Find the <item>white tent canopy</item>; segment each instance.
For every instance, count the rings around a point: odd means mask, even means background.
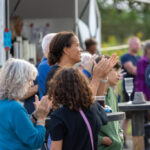
[[[100,29],[101,31],[100,25],[100,21],[99,12],[97,8],[97,5],[96,0],[1,0],[5,2],[8,1],[9,3],[9,17],[16,15],[21,17],[23,18],[25,22],[24,24],[28,24],[28,27],[31,22],[32,22],[36,25],[45,22],[49,20],[50,24],[50,32],[58,32],[64,30],[71,30],[75,31],[76,34],[79,35],[81,41],[82,47],[84,47],[83,43],[84,43],[85,38],[93,37],[97,38],[99,45],[99,49],[101,41],[100,36]],[[0,33],[2,33],[2,29],[0,29]],[[5,16],[4,20],[7,18]],[[4,13],[6,16],[5,12],[4,10]],[[3,64],[2,62],[0,65]],[[80,26],[79,24],[80,21]]]

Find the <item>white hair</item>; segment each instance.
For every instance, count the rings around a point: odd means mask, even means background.
[[[86,52],[82,52],[81,55],[81,64],[84,64],[88,59],[89,61],[92,56],[90,53]]]
[[[37,75],[37,70],[33,65],[28,62],[24,60],[11,58],[5,64],[0,70],[0,99],[8,98],[9,99],[13,99],[17,100],[23,97],[27,92],[30,86],[30,82],[34,80],[36,80],[35,79]]]
[[[56,34],[57,33],[52,33],[45,35],[42,41],[41,47],[42,45],[43,54],[46,54],[48,50],[48,46],[49,47],[51,41]]]

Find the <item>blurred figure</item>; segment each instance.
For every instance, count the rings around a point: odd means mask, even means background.
[[[43,58],[40,63],[38,67],[38,78],[37,76],[38,83],[38,89],[40,100],[42,97],[42,96],[46,94],[45,88],[45,84],[47,75],[50,70],[51,67],[48,64],[47,60],[49,49],[50,44],[52,39],[56,34],[55,33],[51,33],[44,36],[46,37],[43,38],[41,46],[42,46],[43,56],[44,54]]]
[[[138,52],[141,46],[141,44],[139,38],[135,37],[131,37],[133,38],[130,38],[128,42],[129,48],[128,53],[127,53],[122,56],[121,57],[121,61],[123,68],[126,73],[124,76],[123,81],[123,95],[124,101],[129,101],[129,98],[127,92],[126,94],[125,86],[125,82],[124,78],[133,78],[133,82],[134,82],[137,70],[137,63],[140,58],[138,55]],[[126,119],[125,121],[124,119],[123,126],[124,133],[125,135],[125,139],[124,148],[127,148],[126,139],[126,132],[128,123],[128,119]],[[131,95],[131,100],[133,100],[134,96],[134,89]],[[130,118],[130,114],[128,112],[126,115],[127,118]]]
[[[145,96],[145,99],[149,101],[150,101],[150,90],[147,85],[146,83],[145,74],[146,69],[150,62],[150,41],[147,41],[144,46],[144,54],[142,58],[138,61],[137,66],[137,71],[135,83],[135,90],[141,92],[143,92]]]
[[[138,52],[141,46],[141,44],[139,38],[135,37],[131,37],[133,38],[130,38],[128,44],[129,44],[129,48],[128,53],[127,53],[122,56],[121,57],[121,61],[123,68],[126,73],[124,76],[124,78],[131,78],[135,79],[137,68],[136,66],[138,61],[141,58],[138,56]],[[129,98],[125,90],[125,82],[123,79],[123,92],[124,100],[127,101],[129,100]],[[132,92],[131,96],[131,100],[133,100],[134,94],[134,92]]]
[[[145,75],[146,70],[150,63],[150,41],[147,41],[144,45],[144,54],[142,58],[138,61],[137,66],[137,71],[135,83],[135,91],[142,92],[143,92],[144,95],[146,100],[149,101],[150,101],[150,89],[147,84],[146,81],[146,73]],[[149,150],[150,148],[149,140],[150,136],[150,130],[148,124],[147,124],[149,120],[149,112],[147,111],[145,111],[145,138],[144,136],[145,142],[145,150]]]
[[[96,54],[98,53],[97,48],[97,41],[93,38],[88,38],[90,39],[86,39],[85,43],[86,49],[86,51],[90,53],[91,55]]]
[[[13,43],[17,41],[17,37],[21,37],[23,41],[24,40],[27,40],[27,38],[26,38],[22,35],[23,23],[23,19],[19,16],[13,16],[11,19],[10,26],[12,33],[12,47],[10,52],[12,55],[13,57],[14,55],[14,50]]]
[[[51,101],[45,96],[42,101],[40,104],[37,98],[35,105],[36,107],[36,110],[33,115],[32,114],[30,119],[29,116],[24,108],[19,102],[20,98],[22,98],[26,93],[32,84],[37,75],[37,71],[35,67],[31,64],[26,61],[19,59],[14,59],[12,58],[7,61],[0,71],[0,148],[4,150],[8,149],[21,150],[33,150],[37,149],[41,147],[44,141],[45,137],[45,120],[51,106]]]

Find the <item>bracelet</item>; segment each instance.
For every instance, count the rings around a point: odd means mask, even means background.
[[[41,120],[37,120],[36,124],[43,123],[41,124],[45,124],[45,121]]]
[[[37,119],[34,113],[31,114],[33,115],[31,115],[35,122],[37,122]]]
[[[106,83],[108,82],[108,75],[106,80],[102,79],[101,78],[101,82]]]

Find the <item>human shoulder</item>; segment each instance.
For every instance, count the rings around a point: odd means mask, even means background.
[[[129,61],[130,57],[130,54],[126,53],[127,54],[122,55],[120,59],[122,63],[123,64],[128,61]]]
[[[38,70],[41,70],[47,68],[45,69],[50,69],[50,66],[49,66],[46,58],[43,58],[38,66]]]

